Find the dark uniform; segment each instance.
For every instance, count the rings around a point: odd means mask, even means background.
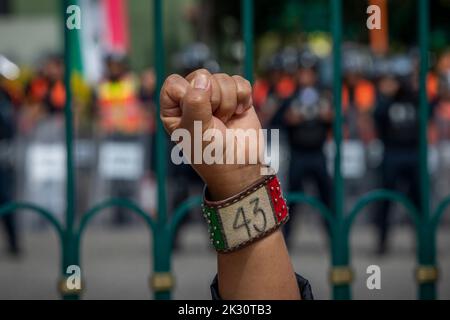
[[[0,165],[0,207],[11,201],[13,199],[14,181],[13,167],[8,158],[7,150],[14,136],[14,119],[13,115],[14,109],[10,94],[0,86]],[[8,249],[11,254],[19,254],[19,249],[17,239],[17,233],[14,213],[3,217],[2,220],[6,233],[8,245]]]
[[[404,85],[393,96],[387,96],[382,94],[378,94],[377,103],[374,116],[379,137],[382,141],[385,148],[383,161],[381,167],[382,188],[392,190],[399,190],[402,183],[406,185],[406,192],[412,202],[419,208],[420,202],[419,185],[418,140],[418,134],[419,130],[418,121],[418,101],[417,94]],[[389,222],[388,218],[390,206],[390,201],[384,201],[380,204],[375,220],[378,228],[379,236],[378,253],[382,254],[386,252],[389,226]]]
[[[289,123],[288,119],[284,119],[288,130],[288,135],[291,148],[291,154],[289,184],[289,191],[303,192],[304,188],[304,183],[309,178],[317,187],[320,199],[326,206],[330,207],[331,181],[327,170],[326,161],[326,157],[323,150],[331,125],[331,119],[323,116],[325,114],[330,112],[330,105],[323,99],[319,88],[314,87],[299,87],[294,96],[286,101],[283,107],[285,117],[289,117],[289,109],[299,115],[301,120],[295,124]],[[292,221],[285,226],[285,236],[287,241],[290,240]],[[291,205],[292,219],[294,216],[295,208]]]
[[[288,185],[290,150],[287,131],[283,119],[284,114],[283,105],[286,100],[293,96],[296,89],[296,84],[294,78],[294,74],[298,67],[298,53],[296,49],[288,47],[277,53],[272,56],[266,65],[267,77],[265,81],[258,80],[255,84],[254,91],[254,103],[260,120],[264,128],[271,130],[274,129],[278,130],[279,135],[278,144],[278,170],[277,174],[282,185]],[[272,139],[272,135],[268,134],[267,149],[271,151]],[[261,87],[260,82],[266,84]],[[259,89],[265,87],[264,91]],[[264,95],[259,94],[265,91]]]

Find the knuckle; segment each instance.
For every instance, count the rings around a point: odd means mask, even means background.
[[[241,87],[246,88],[251,88],[251,83],[246,79],[241,76],[238,75],[234,75],[233,78]]]
[[[252,88],[249,82],[246,79],[246,82],[244,84],[242,89],[244,94],[247,95],[251,95],[252,93]]]
[[[219,106],[221,102],[221,98],[218,96],[212,96],[211,98],[211,102],[212,106],[216,106],[215,107]]]
[[[199,69],[198,68],[197,73],[207,74],[211,74],[210,73],[207,69],[203,68]]]
[[[245,79],[243,79],[244,81],[244,85],[250,90],[248,91],[252,91],[252,86],[249,80]]]
[[[162,90],[170,95],[172,93],[176,91],[179,86],[180,80],[180,76],[176,74],[172,74],[166,78],[166,80],[163,86],[164,90]]]
[[[239,76],[235,76],[235,79],[238,85],[237,84],[239,94],[245,98],[252,94],[252,87],[249,81]]]
[[[185,80],[181,76],[176,74],[172,74],[167,78],[163,87],[163,90],[161,90],[161,96],[166,95],[167,95],[172,99],[178,100],[182,98],[185,93],[185,83],[184,85]]]
[[[228,75],[224,73],[217,73],[219,74],[215,74],[214,76],[219,82],[220,83],[224,81],[226,81],[230,79],[229,75]]]
[[[166,85],[169,87],[174,85],[179,81],[180,77],[178,74],[172,74],[168,76],[166,80]]]
[[[224,73],[217,73],[213,76],[224,78],[222,77],[229,77],[228,74]]]

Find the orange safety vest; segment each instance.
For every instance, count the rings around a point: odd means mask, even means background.
[[[270,90],[270,85],[267,81],[263,80],[256,80],[253,89],[253,95],[254,103],[256,108],[261,108],[267,100]],[[283,76],[280,80],[275,86],[275,92],[277,96],[281,99],[286,99],[293,95],[296,89],[296,85],[292,77],[287,76]]]
[[[263,106],[267,99],[270,90],[270,86],[268,82],[262,79],[257,79],[254,84],[253,87],[253,100],[255,108],[259,109]]]
[[[62,81],[58,81],[50,87],[48,80],[44,78],[38,77],[31,82],[30,87],[29,97],[32,103],[44,103],[47,96],[52,106],[58,110],[62,110],[65,106],[66,100],[66,92],[64,83]]]
[[[276,92],[279,97],[283,99],[286,99],[293,95],[296,89],[296,85],[292,77],[288,76],[283,76],[277,84],[276,87]]]
[[[426,87],[427,85],[427,92],[429,101],[433,101],[438,95],[439,86],[439,82],[438,78],[435,74],[430,72],[427,76]]]
[[[360,115],[367,114],[374,108],[376,100],[376,90],[374,85],[369,80],[361,79],[356,85],[354,89],[354,106]],[[365,142],[369,142],[375,138],[375,131],[370,119],[367,117],[359,117],[352,121],[358,121],[357,125],[359,138]],[[349,112],[350,102],[350,96],[348,87],[344,85],[342,89],[342,106],[344,115]],[[350,136],[348,125],[344,126],[344,138],[348,139]]]
[[[436,137],[435,137],[434,141],[437,141],[439,139],[443,139],[447,140],[450,139],[450,102],[441,102],[436,106],[435,119],[434,123],[436,132],[435,133]]]
[[[370,111],[374,107],[376,98],[376,92],[375,87],[370,81],[364,80],[360,80],[357,84],[354,91],[354,100],[355,106],[358,111],[365,112]],[[344,85],[342,92],[342,101],[343,111],[347,113],[349,106],[350,102],[349,91],[348,87]]]
[[[120,133],[130,135],[140,133],[144,127],[145,119],[143,111],[141,108],[137,94],[138,91],[136,81],[131,77],[124,77],[124,78],[116,82],[106,80],[99,85],[98,94],[98,103],[100,114],[100,125],[103,130],[108,133]]]

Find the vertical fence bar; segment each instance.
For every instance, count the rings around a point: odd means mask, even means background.
[[[73,0],[64,0],[62,3],[62,11],[64,34],[64,54],[65,72],[64,79],[66,91],[66,102],[64,110],[65,122],[66,167],[66,201],[65,224],[63,250],[62,279],[64,279],[66,270],[68,266],[78,263],[73,244],[73,230],[75,219],[75,194],[76,190],[73,154],[73,123],[72,96],[71,79],[73,68],[72,62],[73,54],[73,38],[76,34],[77,30],[69,30],[66,24],[68,7],[77,3]],[[77,299],[78,295],[64,295],[64,299]]]
[[[419,15],[419,34],[420,56],[420,72],[419,76],[420,86],[420,96],[419,115],[420,127],[419,131],[420,137],[419,147],[420,157],[420,170],[421,210],[422,218],[427,219],[430,214],[430,201],[428,165],[428,138],[427,140],[428,127],[429,109],[426,85],[429,65],[428,61],[429,57],[428,53],[429,41],[429,7],[428,0],[419,0]]]
[[[332,25],[333,47],[333,99],[335,108],[334,131],[335,152],[334,167],[334,213],[336,217],[341,217],[343,214],[343,187],[344,183],[341,170],[342,136],[342,93],[342,56],[341,52],[342,34],[342,4],[341,0],[332,0]]]
[[[245,78],[253,84],[254,80],[254,0],[241,0],[242,8],[242,13],[243,35],[245,51],[244,60],[244,74]]]
[[[418,6],[419,28],[420,61],[419,80],[419,132],[420,136],[419,141],[419,161],[421,209],[420,225],[418,228],[418,258],[419,268],[423,270],[429,270],[434,268],[436,263],[436,231],[430,222],[430,180],[428,170],[428,131],[429,109],[427,90],[427,78],[429,66],[429,0],[419,0]],[[419,286],[419,299],[436,299],[436,286],[435,279],[422,280],[418,276]]]
[[[154,231],[153,255],[154,257],[154,278],[166,275],[170,270],[170,260],[171,250],[167,220],[166,177],[167,167],[167,146],[165,132],[161,120],[157,117],[156,149],[157,155],[156,161],[157,179],[157,197],[158,201],[157,206],[158,210],[156,227]],[[155,66],[157,81],[156,92],[160,92],[163,85],[165,74],[165,59],[163,19],[163,2],[160,0],[154,0],[153,14],[154,24],[154,48]],[[163,289],[154,287],[155,293],[154,292],[155,299],[170,299],[171,294],[169,286]],[[159,96],[155,95],[155,102],[157,109],[157,115],[160,115],[160,105]]]
[[[344,227],[344,209],[343,205],[344,189],[344,182],[341,170],[342,142],[343,138],[342,129],[342,55],[341,51],[342,47],[342,0],[331,0],[331,6],[332,22],[331,26],[333,41],[333,98],[335,110],[334,129],[335,154],[334,165],[334,185],[333,202],[334,222],[331,227],[332,237],[332,267],[331,279],[333,286],[333,297],[336,299],[350,299],[350,286],[349,281],[337,281],[333,278],[342,278],[342,276],[333,276],[335,273],[348,275],[348,265],[349,261],[348,246],[348,237]]]
[[[162,122],[158,116],[156,138],[157,160],[157,166],[158,200],[158,224],[165,224],[167,219],[166,194],[166,171],[167,167],[166,144],[166,138]],[[165,69],[165,57],[164,59],[165,50],[163,36],[164,31],[163,28],[163,6],[161,0],[154,0],[154,48],[155,66],[157,82],[157,92],[160,92],[164,81]],[[157,109],[157,113],[159,116],[160,106],[159,96],[155,95],[155,102]]]

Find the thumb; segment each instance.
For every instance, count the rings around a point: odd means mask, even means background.
[[[212,118],[211,93],[211,81],[210,76],[200,73],[196,75],[196,76],[189,87],[182,101],[182,112],[181,127],[192,130],[195,121],[200,121],[203,126],[203,130],[209,128]]]

